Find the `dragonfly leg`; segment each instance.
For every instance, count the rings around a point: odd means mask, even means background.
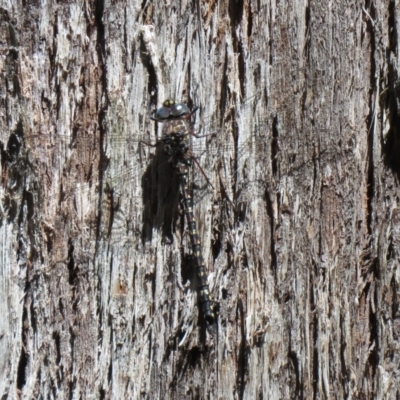
[[[190,158],[194,161],[205,178],[208,183],[212,188],[214,191],[215,189],[211,182],[205,173],[199,162],[195,156],[190,152],[189,155]]]
[[[196,134],[193,130],[188,132],[190,133],[189,134],[194,137],[197,138],[202,138],[210,136],[215,136],[216,134],[216,132],[208,133],[210,134],[200,135]]]
[[[183,117],[183,118],[188,119],[190,119],[193,114],[194,116],[194,114],[199,108],[200,107],[195,107],[191,112]]]

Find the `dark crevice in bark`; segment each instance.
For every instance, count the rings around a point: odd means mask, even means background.
[[[244,51],[245,51],[242,44],[240,42],[240,48],[237,50],[239,51],[238,58],[238,71],[239,75],[240,91],[240,97],[242,98],[248,94],[245,94],[246,71],[246,64],[245,60]]]
[[[309,1],[307,1],[305,9],[305,38],[306,38],[303,52],[308,63],[309,65],[311,61],[311,33],[310,35],[311,29],[311,10],[310,6]]]
[[[200,359],[200,349],[196,346],[194,347],[188,351],[186,359],[187,362],[185,367],[190,366],[193,368],[196,366]]]
[[[0,142],[0,149],[1,165],[1,169],[3,172],[1,178],[1,185],[4,187],[6,183],[5,177],[7,172],[8,156],[6,151],[2,142]],[[0,223],[1,225],[1,221],[0,219]]]
[[[49,82],[57,82],[57,79],[55,77],[57,73],[57,64],[56,62],[57,46],[58,24],[54,22],[50,25],[52,30],[52,34],[51,38],[52,40],[48,47],[49,61],[49,66],[48,75]],[[54,14],[54,20],[57,20],[57,11]],[[52,101],[52,110],[58,111],[54,106]],[[57,96],[60,91],[56,90]]]
[[[223,71],[222,74],[220,86],[221,90],[221,94],[219,102],[219,116],[220,118],[219,125],[221,128],[224,124],[224,118],[227,102],[228,93],[227,93],[229,89],[228,84],[228,57],[227,46],[225,46],[225,51],[224,64],[222,68]]]
[[[224,271],[224,275],[230,269],[234,268],[234,262],[233,251],[233,247],[231,243],[227,242],[226,248],[227,258],[227,266]]]
[[[18,91],[15,91],[15,86],[11,92],[7,84],[7,89],[12,96],[19,95],[19,86],[17,72],[18,64],[17,66],[19,50],[19,44],[17,38],[16,26],[15,21],[16,20],[12,21],[8,12],[5,8],[0,8],[0,21],[5,24],[7,28],[3,29],[6,37],[4,38],[8,45],[8,52],[5,56],[5,62],[3,66],[3,71],[7,71],[5,76],[8,77],[17,85]]]
[[[195,88],[195,83],[193,83],[191,78],[192,76],[192,68],[191,63],[189,60],[188,62],[186,74],[186,85],[185,83],[186,90],[184,87],[181,97],[181,101],[183,101],[183,99],[187,99],[186,104],[193,113],[193,110],[198,110],[200,106],[195,105],[191,94],[192,90],[191,89],[193,85],[193,92],[195,92],[198,85],[197,84]],[[191,122],[195,120],[197,114],[195,113],[191,119],[189,124],[190,128],[188,129],[192,130],[193,122]],[[186,51],[189,51],[188,48],[191,45],[187,42],[191,39],[187,38],[185,42]]]
[[[375,60],[376,50],[376,38],[373,23],[368,16],[366,20],[367,29],[370,39],[370,64],[371,68],[370,73],[370,81],[369,106],[370,112],[367,118],[368,136],[368,153],[367,160],[368,164],[367,181],[367,211],[368,209],[367,222],[368,232],[370,235],[373,229],[372,223],[374,196],[374,157],[373,159],[374,151],[374,137],[375,133],[374,128],[375,110],[378,104],[375,104],[375,94],[377,89],[376,78],[375,76],[377,72]],[[368,12],[373,21],[376,19],[376,14],[373,2],[371,3],[367,0],[365,4],[365,8]]]
[[[16,128],[12,135],[10,137],[7,144],[7,150],[9,157],[9,161],[13,161],[17,159],[20,153],[20,152],[22,145],[22,141],[24,140],[24,136],[25,136],[23,124],[21,120],[19,120],[17,124]]]
[[[24,132],[22,122],[19,121],[14,132],[9,137],[6,146],[0,142],[1,156],[1,166],[2,172],[1,181],[4,191],[2,202],[2,209],[7,217],[7,223],[12,223],[17,220],[20,226],[24,220],[23,207],[26,197],[24,189],[27,175],[31,168],[27,158],[24,146]],[[14,194],[22,192],[22,202],[17,201],[19,196],[15,198]],[[3,221],[2,213],[0,213],[0,227]]]
[[[393,320],[400,318],[399,311],[399,296],[397,284],[395,276],[393,274],[390,284],[392,291],[392,297],[391,312],[391,316]],[[400,332],[396,333],[400,335]]]
[[[253,14],[251,6],[252,4],[250,1],[248,4],[248,11],[247,28],[247,37],[251,39],[253,27]]]
[[[34,213],[34,206],[35,202],[34,201],[33,194],[29,191],[24,191],[24,197],[27,210],[27,215],[26,215],[28,223],[28,233],[31,237],[35,232],[35,228],[33,223]],[[32,236],[32,243],[34,243],[34,239]]]
[[[231,27],[233,31],[238,27],[242,21],[243,17],[243,14],[244,4],[243,0],[229,0],[229,20],[231,23]],[[235,36],[234,32],[232,32],[232,36]]]
[[[388,80],[388,86],[389,86],[387,94],[384,98],[386,103],[383,104],[383,107],[388,114],[390,124],[389,129],[385,137],[382,138],[381,142],[381,146],[383,150],[385,165],[389,168],[400,178],[400,84],[398,80],[397,71],[395,65],[390,64],[388,68],[389,69]]]
[[[101,207],[104,194],[103,192],[104,184],[104,174],[109,162],[108,158],[104,152],[104,140],[107,133],[107,124],[106,119],[109,103],[107,87],[107,70],[105,66],[107,57],[106,46],[105,28],[103,20],[104,14],[104,0],[96,0],[94,16],[95,14],[96,42],[95,47],[97,51],[98,60],[99,82],[97,89],[97,96],[105,99],[101,103],[97,103],[98,110],[98,121],[97,125],[99,132],[99,141],[98,145],[99,155],[99,165],[98,169],[99,179],[99,193],[98,214],[96,230],[96,238],[101,239],[101,227],[103,218],[102,207]],[[91,33],[89,32],[87,37],[92,37]],[[89,30],[92,24],[88,24]],[[96,254],[98,250],[96,249]]]
[[[211,248],[212,248],[213,261],[215,262],[219,255],[222,249],[222,244],[221,235],[222,229],[221,231],[222,225],[218,223],[218,227],[214,226],[213,227],[213,231]]]
[[[373,379],[374,380],[377,373],[377,370],[380,363],[380,359],[379,355],[381,350],[380,349],[380,345],[379,324],[380,324],[378,316],[379,311],[375,308],[375,312],[372,305],[372,304],[368,306],[369,312],[369,325],[370,329],[369,348],[368,364],[370,365]],[[375,285],[371,287],[368,283],[367,285],[368,289],[373,289],[373,293],[369,293],[370,298],[368,302],[376,304],[375,305],[379,304],[378,291],[379,291]],[[368,292],[365,297],[368,298]]]
[[[345,333],[347,328],[345,325],[345,319],[340,312],[340,321],[339,326],[341,327],[340,332],[340,360],[341,380],[342,388],[346,399],[349,395],[349,383],[351,382],[348,369],[346,365],[346,359],[345,357],[347,345],[346,337]]]
[[[310,308],[312,317],[311,321],[310,332],[312,332],[313,348],[312,353],[312,371],[313,393],[313,398],[316,400],[320,397],[318,392],[319,382],[319,374],[318,370],[319,368],[318,345],[318,339],[319,341],[318,332],[318,314],[317,307],[315,302],[314,293],[314,286],[313,272],[310,273],[310,285],[309,283],[310,291]],[[316,266],[314,264],[314,270],[316,270]]]
[[[300,386],[300,376],[299,363],[299,359],[296,352],[290,349],[289,348],[289,352],[288,357],[291,361],[292,362],[296,378],[296,384],[294,388],[294,394],[293,398],[298,399],[302,399],[304,398],[303,393],[303,388],[301,384]],[[289,347],[291,344],[291,337],[289,341]]]
[[[237,373],[236,384],[238,392],[238,399],[244,399],[244,396],[246,384],[247,365],[246,348],[246,339],[245,318],[242,300],[239,298],[236,311],[236,320],[240,325],[240,343],[238,347],[237,360],[237,366],[238,370]]]
[[[244,239],[242,242],[242,249],[240,253],[241,253],[241,265],[243,270],[249,270],[251,267],[250,263],[249,265],[249,260],[247,254],[248,254],[247,249],[246,242]]]
[[[272,131],[271,152],[271,162],[272,172],[274,176],[276,176],[278,172],[278,163],[277,163],[279,151],[279,144],[278,140],[279,136],[279,124],[277,115],[276,113],[273,117],[272,124]]]
[[[63,318],[65,319],[66,317],[64,309],[64,306],[62,298],[60,297],[58,302],[59,306],[58,305],[58,310]]]
[[[7,223],[13,223],[17,217],[18,211],[18,205],[16,201],[7,196],[3,201],[4,201],[4,208],[7,212]],[[2,222],[0,222],[0,227],[2,224]],[[19,248],[21,247],[20,245]]]
[[[372,260],[371,261],[371,271],[374,275],[374,281],[375,281],[379,282],[381,278],[381,270],[379,261],[380,261],[378,257],[376,257]]]
[[[114,288],[112,287],[113,283],[113,276],[114,260],[112,251],[111,251],[109,263],[109,277],[108,282],[109,280],[109,285],[108,289],[109,293],[113,293],[114,292]]]
[[[7,142],[6,149],[3,143],[0,142],[0,149],[2,173],[1,180],[1,185],[8,190],[6,192],[14,192],[19,188],[23,187],[24,177],[24,161],[20,156],[20,151],[22,146],[23,132],[21,123],[19,121],[16,131],[11,134]],[[9,222],[13,221],[16,217],[16,209],[10,209],[6,207],[8,212]],[[9,196],[4,196],[4,198],[9,199]]]
[[[70,359],[70,366],[69,364],[70,371],[67,371],[70,373],[69,382],[69,397],[71,400],[75,398],[74,393],[73,393],[76,386],[76,378],[77,377],[72,374],[72,370],[73,366],[76,361],[74,357],[75,351],[75,342],[76,336],[73,330],[75,328],[71,327],[69,328],[70,340],[69,338]]]
[[[30,320],[30,326],[32,330],[32,332],[36,334],[38,331],[38,326],[37,315],[35,310],[34,303],[33,299],[31,299],[30,304],[29,314]],[[28,290],[30,290],[32,287],[32,292],[34,292],[34,285],[27,285]]]
[[[47,252],[49,255],[52,253],[53,249],[55,233],[54,229],[51,227],[44,225],[42,229],[43,231],[43,235],[46,237],[45,244]]]
[[[103,309],[101,305],[102,304],[100,300],[101,287],[101,283],[99,279],[97,279],[96,282],[96,291],[97,289],[96,303],[97,307],[96,308],[96,315],[98,319],[97,329],[99,341],[99,349],[102,345],[104,340],[104,334],[103,336],[104,329],[106,329],[104,326],[104,320]]]
[[[71,376],[69,383],[69,398],[70,400],[74,400],[77,397],[74,391],[76,387],[77,382],[76,378],[72,377]]]
[[[231,118],[232,126],[232,135],[234,146],[234,153],[233,168],[234,174],[232,182],[232,193],[236,193],[235,189],[238,187],[238,181],[239,173],[238,175],[239,167],[239,131],[235,115],[232,115],[232,120]],[[232,112],[236,113],[236,109]]]
[[[269,64],[271,67],[274,63],[274,59],[273,56],[274,52],[273,41],[275,25],[272,22],[275,18],[272,7],[269,7],[268,23],[269,35],[269,41],[268,45],[269,49],[268,51],[269,55]]]
[[[75,284],[77,276],[77,267],[75,263],[74,252],[74,248],[73,241],[69,237],[68,244],[68,264],[67,264],[69,276],[68,281],[69,279],[69,283],[72,287]]]
[[[393,53],[395,55],[397,55],[398,49],[398,35],[396,21],[396,2],[392,0],[389,2],[388,11],[388,21],[389,43],[389,51]]]
[[[276,235],[275,228],[275,223],[272,203],[268,189],[266,189],[264,199],[265,197],[266,210],[269,221],[270,229],[270,255],[271,257],[270,268],[274,275],[276,280],[277,268],[277,257],[276,248],[275,235]]]
[[[28,357],[25,350],[26,344],[24,327],[27,322],[28,317],[27,314],[26,308],[24,307],[23,315],[22,320],[22,328],[23,326],[22,335],[22,343],[20,357],[18,365],[17,382],[16,381],[18,390],[22,390],[22,389],[26,382],[26,369],[28,366]]]
[[[109,212],[107,228],[107,238],[111,238],[112,232],[112,228],[114,223],[115,215],[116,211],[118,211],[118,207],[115,207],[114,190],[112,187],[106,187],[105,190],[105,195],[107,199],[107,203],[109,207],[107,207]],[[106,209],[105,207],[102,208]]]
[[[21,228],[25,222],[26,226],[26,235],[29,239],[30,248],[29,249],[29,260],[34,260],[38,258],[38,253],[36,245],[37,229],[37,225],[35,224],[34,213],[34,199],[32,193],[25,190],[23,192],[19,215],[18,218],[18,223]],[[18,252],[20,255],[21,248],[19,248]],[[28,243],[27,242],[25,237],[24,244]],[[26,252],[27,250],[25,247],[24,249]],[[19,242],[22,243],[22,241]]]
[[[108,370],[108,382],[110,386],[111,388],[112,386],[113,369],[113,363],[112,358],[110,358],[110,362]],[[112,343],[112,340],[109,341]]]
[[[272,125],[272,133],[271,156],[271,164],[272,172],[275,177],[279,179],[279,166],[278,162],[279,146],[278,137],[279,139],[279,123],[277,114],[275,114],[273,118]],[[279,213],[281,209],[281,198],[280,194],[276,191],[276,202],[277,208]],[[272,224],[275,225],[273,218],[273,211],[271,205],[271,209],[270,213],[272,218]],[[275,273],[276,275],[277,264],[277,260],[275,263]],[[275,235],[274,231],[271,235]],[[275,260],[277,259],[274,251],[275,256]]]
[[[59,84],[55,82],[54,87],[54,91],[56,94],[56,101],[54,106],[55,114],[55,121],[60,120],[60,110],[62,102],[61,99],[61,88]],[[57,69],[61,67],[58,64],[54,69],[55,70],[54,72],[57,76]],[[56,58],[56,53],[54,57]],[[56,82],[59,82],[57,79]]]
[[[397,240],[393,236],[394,233],[392,229],[388,238],[387,248],[386,253],[386,260],[388,263],[392,262],[391,260],[395,258],[397,249],[395,249],[394,245],[393,240]],[[392,223],[397,223],[396,218],[393,218],[393,214],[392,216]],[[399,202],[399,198],[397,198],[397,203]]]
[[[61,360],[61,354],[60,341],[60,337],[59,332],[53,332],[52,336],[55,343],[56,355],[56,363],[58,366]]]
[[[157,106],[160,99],[158,99],[158,86],[159,84],[156,72],[153,64],[148,50],[144,41],[143,36],[140,36],[140,50],[139,48],[141,62],[143,66],[147,71],[148,75],[147,91],[150,97],[150,104]],[[162,102],[166,99],[161,99]]]
[[[15,33],[12,25],[9,25],[10,39],[10,45],[9,50],[5,58],[4,62],[3,71],[5,71],[5,79],[6,89],[9,94],[13,97],[20,97],[21,93],[21,90],[18,78],[19,60],[19,49],[18,45],[14,39],[13,41],[13,36]]]
[[[398,36],[396,16],[396,3],[390,0],[388,7],[388,25],[387,29],[389,33],[389,45],[387,50],[386,59],[388,63],[388,77],[387,75],[388,88],[384,88],[382,92],[387,94],[381,97],[384,99],[382,107],[388,115],[390,124],[389,129],[385,137],[383,137],[381,145],[385,156],[385,164],[396,174],[399,179],[400,175],[400,90],[400,86],[398,76],[397,53],[398,55]]]

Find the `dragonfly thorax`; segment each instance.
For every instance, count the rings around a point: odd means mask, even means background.
[[[189,128],[186,120],[182,119],[177,119],[173,120],[165,121],[163,128],[163,136],[164,150],[168,155],[180,157],[185,155],[189,148],[189,142],[188,138],[189,134]]]
[[[166,134],[163,137],[164,149],[165,153],[171,156],[184,157],[188,151],[189,147],[187,135],[179,132],[178,133]]]

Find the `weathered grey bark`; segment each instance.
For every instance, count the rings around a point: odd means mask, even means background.
[[[91,3],[1,1],[1,179],[0,392],[3,398],[121,398],[175,399],[400,398],[399,222],[399,145],[397,88],[399,11],[398,2],[342,2],[171,2]],[[116,135],[136,138],[147,132],[153,142],[158,128],[149,118],[148,108],[171,96],[202,106],[198,119],[218,121],[210,127],[221,150],[200,160],[215,189],[195,206],[213,296],[219,313],[215,330],[206,330],[198,309],[195,277],[190,268],[188,240],[177,204],[176,184],[161,175],[150,149],[135,141],[115,140]],[[241,144],[255,134],[258,142],[243,154]]]

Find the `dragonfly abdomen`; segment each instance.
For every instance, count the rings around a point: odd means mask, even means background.
[[[188,170],[186,164],[180,164],[178,167],[178,172],[186,217],[189,229],[189,233],[193,256],[196,266],[196,270],[199,283],[199,291],[200,301],[204,317],[208,324],[212,324],[215,320],[215,315],[213,309],[213,304],[210,298],[210,294],[206,270],[204,260],[201,251],[201,242],[197,230],[195,219],[193,213],[193,203],[188,188],[187,180]]]

